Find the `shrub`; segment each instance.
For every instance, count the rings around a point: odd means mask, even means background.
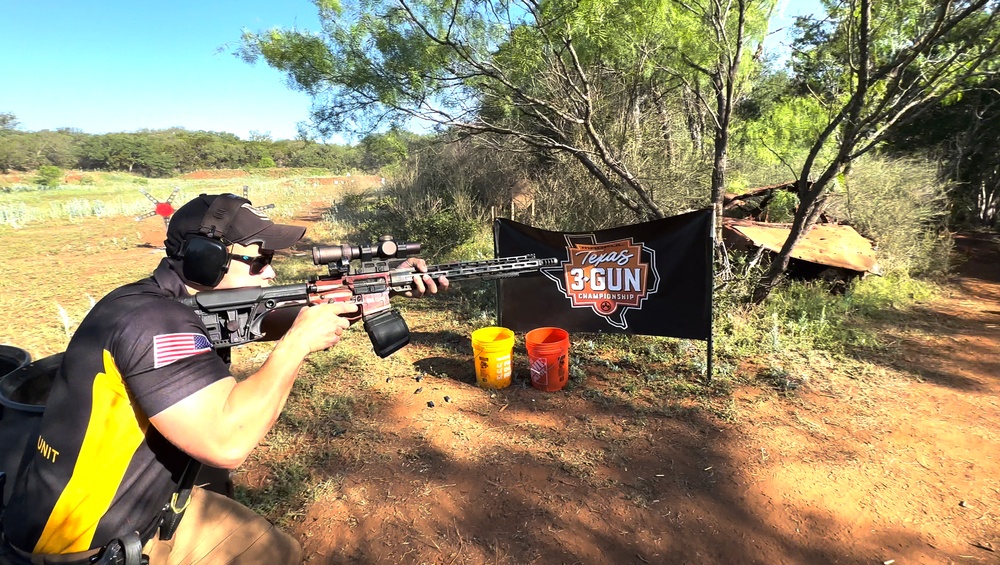
[[[714,330],[720,358],[736,361],[753,358],[770,359],[795,359],[811,351],[824,351],[836,355],[864,357],[868,352],[885,350],[893,344],[879,338],[886,323],[894,325],[900,322],[900,313],[908,311],[915,303],[933,298],[938,289],[932,284],[899,274],[892,274],[884,277],[870,276],[850,284],[843,295],[831,294],[827,286],[819,281],[793,281],[774,290],[765,303],[757,305],[722,299],[715,303]]]
[[[34,182],[40,186],[51,188],[58,187],[63,176],[63,171],[58,167],[51,165],[40,166],[38,170],[37,176]]]
[[[398,241],[420,242],[422,246],[421,256],[440,257],[469,242],[481,227],[481,222],[474,219],[460,216],[454,209],[447,207],[443,201],[430,196],[419,197],[407,187],[393,185],[382,191],[345,196],[335,209],[337,217],[353,226],[355,234],[350,237],[360,243],[373,242],[383,235],[391,235]]]
[[[417,241],[423,244],[422,256],[437,258],[462,258],[452,255],[488,227],[483,209],[488,209],[489,196],[483,186],[498,186],[493,182],[501,182],[485,155],[472,150],[470,144],[460,144],[431,146],[414,155],[400,173],[375,191],[346,194],[334,209],[335,219],[348,224],[355,233],[348,236],[353,239],[373,241],[381,235],[389,234],[398,240]]]
[[[828,213],[834,217],[853,226],[862,234],[875,242],[879,263],[884,272],[896,272],[906,275],[933,275],[947,271],[952,241],[946,229],[949,212],[947,192],[948,184],[941,182],[936,162],[925,159],[891,159],[880,157],[868,157],[858,161],[830,195]]]

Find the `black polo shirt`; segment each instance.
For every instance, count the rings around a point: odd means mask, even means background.
[[[188,295],[171,259],[164,259],[151,277],[116,289],[97,303],[80,325],[70,342],[47,400],[39,437],[28,440],[36,448],[26,471],[20,477],[3,518],[4,535],[16,547],[36,553],[74,553],[102,546],[110,540],[133,531],[148,532],[175,489],[189,457],[164,439],[149,423],[149,417],[230,374],[227,365],[211,348],[204,327],[196,313],[173,298]]]

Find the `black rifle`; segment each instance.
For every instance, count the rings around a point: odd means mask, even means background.
[[[414,290],[413,277],[417,272],[413,267],[402,265],[406,257],[420,252],[421,244],[394,241],[390,236],[383,236],[376,244],[319,246],[312,248],[313,264],[327,266],[329,275],[310,277],[310,282],[270,287],[256,287],[203,291],[180,301],[196,309],[208,331],[208,336],[214,348],[225,348],[254,341],[275,339],[280,336],[268,325],[281,327],[280,334],[287,328],[288,319],[269,324],[268,316],[280,312],[297,313],[301,307],[326,302],[351,302],[359,305],[360,315],[376,353],[383,359],[409,343],[409,330],[403,318],[390,304],[390,296]],[[556,258],[536,259],[534,254],[478,261],[460,262],[429,266],[426,274],[435,279],[444,275],[451,281],[472,280],[489,280],[531,273],[558,263]],[[360,260],[360,268],[352,269],[351,260]]]

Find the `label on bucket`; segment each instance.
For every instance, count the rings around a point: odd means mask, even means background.
[[[560,355],[543,355],[530,357],[530,368],[532,385],[536,388],[546,391],[556,391],[562,389],[567,382],[568,378],[568,357],[565,353]]]
[[[480,355],[477,359],[477,379],[481,387],[497,389],[509,386],[511,382],[512,370],[511,355],[505,355],[498,356],[492,355]]]
[[[532,381],[544,385],[548,385],[548,365],[547,358],[542,357],[532,361],[530,367]]]

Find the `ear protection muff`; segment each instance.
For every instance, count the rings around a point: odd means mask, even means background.
[[[203,218],[199,232],[185,240],[180,252],[183,276],[189,282],[208,287],[214,287],[219,284],[228,270],[230,262],[228,243],[225,239],[226,231],[245,201],[233,195],[220,195],[215,199]]]

